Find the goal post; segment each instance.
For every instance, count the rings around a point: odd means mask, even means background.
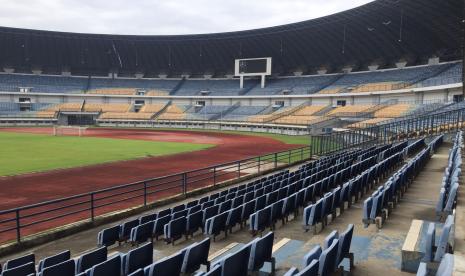
[[[57,125],[53,127],[52,134],[54,136],[80,136],[78,137],[84,136],[86,131],[87,127],[77,126],[59,126]]]

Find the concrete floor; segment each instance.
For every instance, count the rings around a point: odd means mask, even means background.
[[[318,234],[314,235],[310,232],[305,233],[302,228],[300,215],[285,225],[278,223],[275,232],[275,243],[284,238],[292,239],[292,243],[277,252],[277,275],[283,275],[292,265],[300,268],[302,256],[316,244],[322,244],[325,237],[333,230],[344,231],[348,224],[353,223],[355,228],[351,251],[355,253],[355,263],[356,267],[353,271],[353,275],[379,275],[379,273],[388,273],[392,275],[413,275],[400,271],[401,249],[411,223],[412,219],[435,220],[435,207],[439,194],[443,172],[447,162],[448,154],[451,144],[445,143],[438,150],[415,180],[388,219],[382,229],[377,229],[375,225],[364,228],[362,222],[362,210],[363,198],[353,205]],[[96,239],[98,231],[115,224],[111,224],[89,230],[34,248],[28,252],[35,252],[37,260],[65,250],[70,249],[73,256],[77,256],[88,250],[96,247]],[[246,229],[236,228],[234,232],[225,239],[223,235],[217,237],[217,241],[211,243],[210,254],[215,252],[233,243],[245,244],[253,239]],[[205,237],[201,233],[197,233],[193,239],[178,241],[175,246],[167,245],[160,241],[154,243],[154,260],[169,255]],[[110,247],[109,254],[119,252],[124,253],[132,248],[128,245]],[[0,259],[2,263],[7,259],[25,254],[19,251],[18,254]],[[193,200],[190,197],[187,201]]]

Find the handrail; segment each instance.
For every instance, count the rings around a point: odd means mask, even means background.
[[[157,194],[174,191],[174,195],[186,195],[191,187],[197,188],[199,184],[203,186],[214,186],[221,182],[226,180],[239,179],[245,175],[251,175],[248,169],[255,168],[259,174],[263,166],[273,164],[275,169],[281,163],[290,163],[307,160],[312,156],[311,147],[305,146],[286,150],[269,153],[191,170],[143,180],[61,198],[46,201],[0,211],[0,233],[16,231],[16,242],[21,242],[22,230],[31,226],[52,221],[67,219],[74,222],[83,218],[73,218],[73,216],[86,214],[84,219],[89,219],[93,221],[96,216],[96,210],[100,210],[104,213],[120,210],[124,208],[131,207],[141,204],[132,201],[143,198],[143,206],[147,206],[149,199],[153,201],[160,199]],[[115,206],[116,210],[106,210],[101,208]],[[122,207],[117,204],[126,203],[132,205]],[[0,243],[7,241],[0,239]],[[62,223],[70,223],[69,220]]]

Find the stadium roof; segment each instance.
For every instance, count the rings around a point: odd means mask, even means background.
[[[105,75],[109,72],[117,72],[121,75],[132,75],[137,72],[143,72],[147,76],[156,76],[163,73],[172,76],[184,74],[197,75],[207,74],[221,75],[233,73],[234,58],[273,57],[273,73],[287,74],[297,70],[312,72],[322,67],[338,72],[343,66],[351,66],[357,69],[366,69],[367,65],[375,62],[387,67],[403,58],[411,64],[423,63],[430,56],[437,56],[444,60],[460,59],[462,55],[463,23],[464,3],[460,0],[378,0],[368,4],[336,14],[302,22],[267,28],[235,32],[193,35],[153,36],[107,35],[57,32],[0,27],[0,67],[14,68],[18,72],[29,72],[33,69],[40,69],[45,73],[58,73],[64,70],[69,70],[75,74]]]

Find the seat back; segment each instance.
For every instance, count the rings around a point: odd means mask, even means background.
[[[170,256],[164,258],[160,260],[145,268],[145,276],[167,276],[180,275],[181,271],[182,264],[184,256],[184,253],[180,251]]]
[[[163,234],[164,232],[164,226],[170,221],[171,217],[171,215],[169,215],[162,217],[158,217],[154,222],[153,228],[152,231],[152,236],[156,236],[156,237]]]
[[[9,268],[4,270],[1,275],[4,276],[14,276],[31,275],[35,275],[36,271],[35,270],[35,264],[32,262],[28,262],[30,263],[27,263],[12,267]]]
[[[261,238],[259,238],[251,244],[250,254],[248,264],[248,271],[257,271],[263,266],[265,262],[271,261],[272,255],[272,250],[274,238],[274,232],[270,232]]]
[[[298,276],[317,276],[318,274],[319,264],[319,260],[312,260],[309,265],[308,265],[302,269],[299,273],[295,274]]]
[[[101,263],[95,265],[91,268],[86,271],[87,275],[90,276],[112,275],[121,275],[121,257],[122,256],[118,255],[116,256],[111,258]]]
[[[165,209],[158,212],[158,218],[163,217],[170,215],[171,215],[172,211],[171,208],[167,208],[169,209]]]
[[[84,254],[79,257],[76,262],[76,274],[83,272],[97,264],[101,263],[107,260],[107,247],[101,247],[89,252]]]
[[[248,271],[247,265],[243,265],[248,263],[250,252],[250,245],[244,245],[241,249],[234,253],[228,254],[220,260],[221,269],[222,271],[221,276],[232,276],[247,275]]]
[[[311,249],[308,253],[304,255],[302,267],[306,267],[307,266],[314,260],[319,260],[323,250],[322,249],[320,245],[317,245]]]
[[[323,250],[320,256],[319,261],[319,267],[318,274],[321,275],[330,275],[334,270],[337,255],[338,245],[339,241],[335,238],[332,243],[327,249]]]
[[[121,226],[117,225],[112,227],[101,230],[98,234],[98,243],[97,241],[98,246],[110,246],[114,244],[119,240],[120,234],[120,227]]]
[[[35,255],[32,253],[17,258],[8,260],[4,265],[3,270],[7,270],[24,265],[30,263],[35,263]]]
[[[51,266],[45,267],[41,273],[38,275],[43,276],[74,276],[75,274],[75,264],[74,260],[71,260],[67,259],[69,260],[59,263],[55,264]]]
[[[139,225],[139,219],[135,219],[135,220],[128,221],[121,224],[120,226],[120,230],[119,239],[122,240],[126,240],[129,238],[131,230],[135,227]]]
[[[438,243],[434,258],[434,261],[439,262],[442,258],[445,253],[448,253],[449,247],[449,238],[452,227],[453,229],[454,223],[454,219],[453,215],[449,215],[446,220],[443,226],[443,227]]]
[[[454,267],[454,255],[448,253],[444,255],[441,261],[437,271],[436,276],[451,276],[453,275]]]
[[[194,272],[198,270],[202,264],[207,265],[208,263],[208,258],[210,246],[210,238],[207,238],[202,241],[197,243],[192,244],[191,246],[187,247],[185,252],[181,269],[181,273],[189,274]]]
[[[154,214],[148,214],[140,217],[139,220],[139,224],[143,224],[146,223],[150,221],[155,221],[153,220],[157,219],[158,214],[156,213],[152,213]]]
[[[38,268],[38,272],[41,272],[44,268],[52,266],[66,261],[70,259],[71,255],[69,250],[66,250],[66,251],[59,253],[49,257],[43,259],[39,261]]]
[[[199,210],[200,211],[198,211],[187,216],[186,220],[187,222],[186,226],[186,230],[191,233],[195,232],[196,231],[200,228],[202,227],[202,222],[203,212]]]
[[[349,224],[347,228],[344,232],[339,235],[339,240],[338,251],[335,265],[335,269],[337,268],[344,258],[345,258],[349,255],[350,251],[351,243],[354,229],[354,225],[353,224]]]
[[[149,265],[153,262],[153,242],[149,242],[135,249],[131,250],[126,254],[122,256],[122,264],[123,274],[127,275],[137,270]]]
[[[429,223],[428,225],[425,243],[424,244],[425,247],[424,252],[425,254],[422,260],[422,261],[427,262],[431,262],[433,259],[433,248],[435,245],[435,224],[433,223]]]
[[[338,239],[339,235],[338,236],[338,231],[336,230],[334,230],[325,238],[324,243],[323,249],[327,249],[332,243],[332,242],[334,239]]]
[[[136,227],[131,230],[130,240],[133,242],[144,242],[152,236],[152,232],[154,225],[154,221],[150,221],[148,222],[140,225]]]

